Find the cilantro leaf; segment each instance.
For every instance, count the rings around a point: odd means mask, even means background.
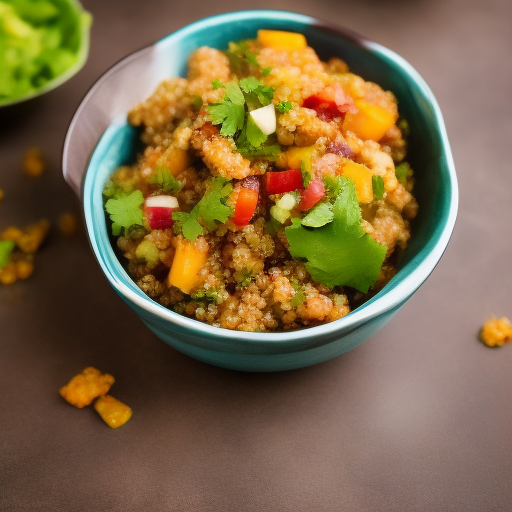
[[[167,168],[162,166],[156,168],[150,180],[150,184],[157,185],[161,189],[166,192],[171,192],[176,195],[181,189],[181,185],[179,181],[173,176]]]
[[[261,129],[257,125],[250,114],[247,118],[246,130],[245,133],[247,140],[253,147],[257,148],[263,144],[267,139],[267,135],[263,133]]]
[[[217,227],[217,222],[225,223],[232,213],[232,209],[224,203],[232,192],[232,184],[223,178],[218,177],[212,179],[202,199],[198,202],[190,213],[182,212],[174,212],[172,217],[175,223],[174,229],[176,233],[182,232],[183,236],[193,243],[199,235],[204,234],[204,229],[213,230]]]
[[[245,93],[249,93],[257,89],[260,84],[259,83],[258,79],[252,76],[249,77],[245,78],[243,78],[239,83],[240,87]]]
[[[226,94],[221,103],[209,104],[206,108],[209,120],[215,125],[222,125],[220,132],[221,136],[233,136],[239,130],[243,128],[245,121],[245,98],[239,86],[234,82],[230,82],[225,86]]]
[[[224,85],[220,80],[221,79],[214,79],[212,82],[213,91],[214,90],[216,90],[225,86]]]
[[[387,251],[386,246],[378,243],[361,228],[361,214],[353,181],[345,177],[339,178],[340,190],[336,198],[332,209],[333,221],[321,227],[312,229],[303,226],[298,218],[292,218],[292,225],[285,228],[291,255],[295,258],[304,258],[308,260],[305,265],[312,278],[317,282],[332,287],[339,285],[353,287],[365,294],[377,279]]]
[[[374,197],[374,199],[378,200],[382,199],[385,190],[383,178],[379,175],[373,175],[372,178],[372,186]]]
[[[262,70],[262,76],[264,77],[268,76],[271,72],[273,68],[271,67],[267,67]]]
[[[10,260],[11,254],[15,246],[15,242],[10,240],[0,240],[0,269],[4,268],[8,264]]]
[[[112,222],[112,233],[116,236],[120,235],[123,228],[126,230],[133,225],[143,225],[143,212],[141,207],[144,202],[144,196],[140,190],[136,190],[130,194],[124,197],[114,198],[109,199],[105,205],[105,209],[109,215]]]
[[[203,100],[202,100],[201,96],[194,96],[192,100],[191,101],[191,106],[196,110],[200,110],[203,104]]]
[[[237,83],[232,81],[226,84],[225,88],[226,96],[233,104],[241,106],[245,105],[245,99],[240,87]]]
[[[287,101],[280,101],[282,102],[278,102],[276,105],[277,110],[281,113],[285,113],[289,112],[292,108],[292,106],[291,102]]]
[[[305,226],[317,228],[325,225],[332,221],[334,217],[333,211],[333,207],[329,202],[324,202],[317,205],[309,211],[309,213],[302,219],[301,224]]]
[[[230,66],[234,73],[238,75],[243,75],[248,74],[249,69],[252,65],[259,70],[260,67],[255,54],[249,49],[249,45],[247,41],[241,41],[237,43],[229,42],[228,49],[225,53],[228,58]]]
[[[295,294],[290,301],[290,303],[292,307],[296,307],[303,303],[305,301],[306,297],[305,293],[301,286],[296,278],[291,278],[290,283],[295,291]]]
[[[247,157],[252,158],[261,158],[271,160],[275,160],[281,151],[281,147],[275,144],[271,145],[262,145],[257,148],[248,143],[244,143],[237,147],[240,154]]]

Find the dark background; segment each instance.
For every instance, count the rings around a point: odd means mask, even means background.
[[[479,328],[492,314],[512,317],[510,162],[507,156],[512,142],[512,66],[512,3],[508,0],[361,1],[307,0],[194,2],[83,0],[94,19],[90,57],[82,72],[10,120],[0,119],[0,185],[6,196],[0,207],[0,227],[28,224],[45,215],[54,222],[63,211],[79,212],[79,204],[61,177],[60,156],[67,125],[85,92],[104,70],[128,53],[206,15],[250,8],[281,8],[309,14],[344,25],[400,53],[422,74],[438,99],[446,121],[459,178],[461,198],[457,224],[449,248],[429,280],[382,331],[349,353],[311,368],[275,374],[244,374],[208,366],[178,353],[151,334],[111,290],[94,259],[83,231],[68,239],[55,228],[37,258],[34,276],[10,287],[0,286],[0,511],[66,510],[153,511],[512,511],[512,346],[489,350],[476,340]],[[133,418],[118,430],[109,430],[92,408],[77,410],[60,399],[57,389],[89,364],[116,376],[112,394],[132,407]],[[42,148],[48,159],[47,173],[40,179],[25,178],[20,171],[22,157],[30,145]]]

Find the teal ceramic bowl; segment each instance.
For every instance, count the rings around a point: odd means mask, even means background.
[[[308,366],[333,358],[353,348],[376,333],[404,304],[432,272],[445,250],[454,226],[458,203],[458,191],[455,171],[442,117],[434,96],[417,72],[399,56],[385,48],[343,29],[301,14],[273,11],[247,11],[220,15],[194,23],[123,59],[100,78],[83,100],[69,128],[63,155],[64,176],[70,185],[82,198],[87,230],[92,249],[106,277],[116,292],[157,336],[176,349],[202,361],[226,368],[249,371],[278,371]],[[302,32],[323,59],[335,56],[343,58],[354,72],[389,89],[398,97],[401,114],[409,121],[411,135],[408,159],[415,170],[415,193],[420,205],[419,214],[413,226],[413,234],[396,275],[377,295],[342,319],[325,325],[287,333],[257,333],[232,331],[214,327],[180,315],[163,307],[146,296],[129,277],[113,251],[102,206],[102,189],[107,178],[118,166],[132,162],[139,147],[137,131],[126,123],[126,112],[138,101],[148,96],[162,79],[170,76],[185,75],[188,55],[199,46],[207,45],[222,49],[231,41],[254,37],[260,28]]]

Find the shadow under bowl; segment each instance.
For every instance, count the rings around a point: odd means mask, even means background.
[[[82,199],[88,234],[94,254],[113,289],[157,336],[181,352],[214,365],[243,371],[276,371],[302,367],[328,360],[353,348],[374,334],[396,313],[432,272],[446,248],[454,226],[458,204],[458,191],[455,171],[442,117],[435,98],[419,74],[403,59],[388,49],[346,30],[304,15],[278,11],[246,11],[220,15],[196,22],[125,58],[115,65],[96,82],[80,105],[70,126],[64,147],[63,164],[65,179]],[[399,271],[381,291],[347,316],[332,323],[292,332],[274,333],[239,332],[214,327],[180,315],[163,307],[144,294],[127,274],[113,250],[103,209],[102,191],[107,178],[118,166],[132,163],[140,146],[137,130],[126,123],[126,113],[139,101],[149,96],[163,79],[174,76],[186,76],[187,60],[192,51],[203,45],[224,49],[228,42],[255,37],[259,28],[301,32],[323,60],[336,55],[346,61],[353,72],[392,91],[398,99],[401,116],[408,120],[410,127],[408,160],[415,171],[415,194],[420,206],[410,242],[400,263]]]

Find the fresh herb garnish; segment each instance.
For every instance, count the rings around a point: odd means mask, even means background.
[[[224,203],[232,192],[232,186],[230,182],[221,177],[217,177],[210,180],[207,190],[202,199],[198,202],[190,213],[182,212],[174,212],[173,216],[175,231],[182,232],[183,236],[192,242],[199,236],[203,234],[205,228],[210,231],[217,227],[217,222],[224,223],[232,215],[232,209]]]
[[[267,145],[262,145],[257,148],[248,143],[245,143],[238,146],[238,150],[241,155],[251,158],[263,158],[269,160],[275,160],[281,151],[281,147],[277,144]]]
[[[10,261],[11,254],[15,246],[15,242],[10,240],[0,240],[0,269],[4,268]]]
[[[142,225],[143,221],[143,212],[141,207],[144,202],[144,196],[140,190],[136,190],[129,195],[122,197],[109,199],[105,205],[105,209],[109,215],[112,222],[112,234],[116,236],[120,235],[123,229],[125,230],[134,225]]]
[[[221,79],[214,79],[212,82],[213,91],[221,88],[225,86],[224,85],[220,80]]]
[[[237,43],[231,41],[228,46],[228,49],[225,53],[228,58],[231,69],[237,75],[243,75],[248,74],[251,66],[259,70],[260,66],[255,55],[250,49],[247,41],[241,41]]]
[[[203,101],[201,97],[199,96],[194,96],[192,100],[191,101],[191,105],[193,109],[198,110],[202,107],[203,103]]]
[[[395,172],[397,180],[404,186],[406,186],[407,182],[407,178],[410,173],[411,175],[411,168],[410,166],[406,161],[395,167]]]
[[[319,228],[309,228],[303,226],[300,219],[292,218],[292,225],[285,229],[291,255],[295,258],[306,258],[305,265],[311,276],[316,282],[332,287],[339,285],[353,287],[365,294],[377,279],[388,248],[378,243],[364,231],[361,225],[361,213],[358,201],[354,182],[347,177],[336,177],[337,185],[338,192],[332,209],[333,221]]]
[[[252,281],[254,277],[254,273],[245,267],[240,270],[241,271],[236,271],[233,276],[235,280],[239,283],[242,288],[246,288]]]
[[[166,167],[161,166],[156,168],[150,180],[150,183],[159,187],[162,191],[166,192],[170,192],[174,194],[179,193],[181,189],[181,185],[179,181],[174,177]]]
[[[300,165],[300,170],[302,174],[303,183],[304,189],[308,186],[311,181],[311,172],[308,170],[306,165],[302,159]]]
[[[262,76],[264,77],[268,76],[271,72],[273,68],[271,67],[267,67],[262,70]]]
[[[280,101],[282,102],[278,102],[276,105],[277,110],[281,113],[285,113],[289,112],[292,108],[292,106],[291,102],[287,101]]]
[[[333,209],[333,205],[328,202],[322,202],[311,209],[305,217],[301,221],[301,225],[316,228],[321,227],[327,224],[333,220],[334,216]]]
[[[373,175],[372,178],[372,187],[373,191],[374,199],[379,200],[383,197],[385,190],[383,178],[379,175]]]
[[[233,136],[236,132],[244,127],[245,119],[245,101],[244,96],[239,86],[236,82],[230,82],[225,86],[226,94],[220,103],[210,104],[206,107],[209,116],[209,120],[215,125],[222,124],[220,134],[224,136]]]

